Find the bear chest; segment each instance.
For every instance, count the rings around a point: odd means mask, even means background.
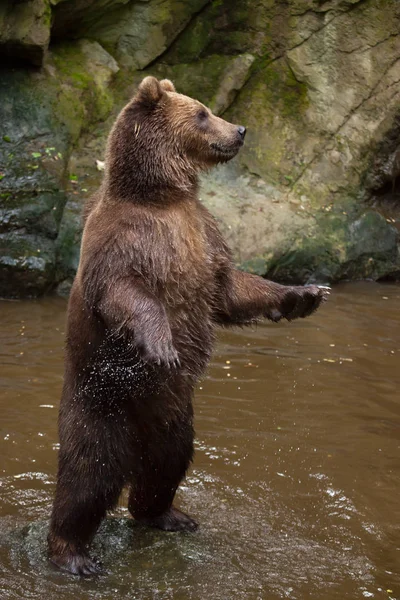
[[[188,229],[180,230],[178,235],[175,234],[171,236],[169,249],[166,255],[170,257],[168,261],[168,267],[166,271],[165,286],[167,291],[171,294],[175,293],[184,297],[187,301],[196,299],[211,294],[214,287],[214,264],[211,250],[206,239],[201,230],[195,231]]]
[[[203,226],[200,220],[194,219],[184,221],[178,219],[172,226],[161,228],[162,238],[158,254],[153,264],[159,294],[163,296],[168,305],[179,305],[184,304],[188,307],[191,305],[209,301],[214,296],[215,280],[215,268],[213,254]]]

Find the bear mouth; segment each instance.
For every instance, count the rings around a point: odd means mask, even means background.
[[[214,151],[216,153],[222,158],[228,159],[232,158],[236,155],[238,151],[240,146],[234,147],[228,147],[221,145],[217,143],[211,143],[210,146]]]

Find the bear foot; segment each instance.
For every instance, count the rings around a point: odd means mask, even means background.
[[[174,507],[172,507],[161,515],[153,518],[141,518],[137,520],[143,524],[148,526],[171,532],[184,531],[193,532],[198,528],[198,524],[190,517],[181,511]]]
[[[82,577],[88,577],[98,575],[102,573],[101,565],[98,561],[91,559],[88,555],[82,554],[77,554],[67,553],[69,554],[55,555],[49,557],[50,562],[61,570]]]

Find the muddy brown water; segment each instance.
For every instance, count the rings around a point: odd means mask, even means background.
[[[57,450],[57,411],[62,381],[62,352],[66,302],[58,297],[26,302],[0,302],[0,600],[109,600],[116,599],[149,600],[240,600],[400,598],[400,286],[362,283],[335,287],[329,303],[313,318],[288,324],[264,324],[252,329],[222,332],[210,369],[196,392],[196,457],[189,475],[178,494],[178,504],[197,518],[202,527],[194,534],[169,534],[139,527],[128,516],[123,499],[120,508],[105,521],[95,540],[94,550],[110,572],[95,580],[82,580],[54,571],[45,560],[45,539],[55,481]]]

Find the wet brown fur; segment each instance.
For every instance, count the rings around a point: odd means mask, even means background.
[[[176,93],[171,82],[147,77],[130,103],[121,112],[109,137],[104,182],[86,208],[80,263],[69,301],[65,377],[59,420],[60,446],[58,480],[49,536],[49,557],[58,567],[82,576],[98,572],[98,565],[88,557],[88,546],[107,510],[114,508],[123,486],[130,486],[129,509],[133,516],[146,524],[169,530],[194,530],[197,523],[171,505],[175,492],[193,457],[193,391],[210,358],[216,325],[244,325],[262,317],[276,321],[308,316],[318,307],[325,294],[316,287],[286,287],[234,269],[231,255],[212,216],[198,200],[197,172],[234,157],[244,140],[237,127],[215,116],[199,102]]]

